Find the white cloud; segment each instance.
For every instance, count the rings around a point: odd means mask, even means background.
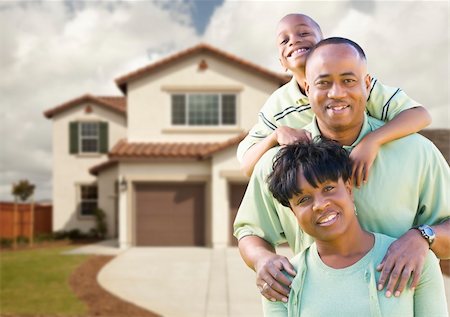
[[[177,50],[193,45],[199,41],[182,1],[172,2],[169,11],[161,3],[155,2],[65,2],[40,2],[12,3],[0,6],[0,36],[3,43],[0,58],[0,63],[3,76],[0,77],[0,90],[2,97],[0,123],[0,132],[3,136],[0,149],[1,162],[0,167],[0,199],[11,199],[11,184],[22,178],[26,178],[37,184],[36,193],[38,199],[51,198],[51,122],[43,117],[44,110],[88,92],[95,94],[120,94],[114,83],[115,78],[150,62],[149,56],[154,59],[171,51]]]
[[[449,1],[350,1],[247,1],[243,2],[229,1],[216,10],[204,37],[209,42],[246,59],[281,72],[282,70],[278,63],[275,42],[275,27],[280,18],[289,13],[298,12],[310,15],[321,25],[325,37],[334,36],[347,37],[359,43],[368,55],[370,73],[386,84],[400,87],[414,99],[420,102],[429,109],[433,117],[432,128],[450,126],[448,89],[449,85]]]
[[[326,36],[339,35],[354,39],[361,44],[368,54],[370,71],[385,83],[402,87],[406,92],[429,108],[433,116],[434,126],[448,127],[450,122],[448,92],[449,50],[448,1],[417,2],[419,1],[229,1],[216,9],[202,39],[197,35],[189,10],[189,3],[178,1],[119,1],[89,2],[77,1],[55,2],[54,1],[0,3],[0,36],[2,43],[0,54],[0,93],[1,97],[0,130],[2,137],[0,148],[0,199],[10,199],[11,183],[26,177],[37,184],[37,199],[51,198],[51,122],[43,117],[42,111],[87,92],[95,94],[120,94],[114,83],[115,78],[161,57],[193,45],[202,40],[253,62],[280,72],[275,44],[274,33],[278,20],[288,13],[301,12],[310,15],[320,23]]]

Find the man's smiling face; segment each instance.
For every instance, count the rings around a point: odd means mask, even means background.
[[[361,57],[355,48],[347,44],[327,44],[316,49],[308,59],[306,67],[306,89],[312,109],[316,116],[320,128],[333,131],[344,131],[350,129],[357,129],[357,127],[362,125],[367,98],[370,85],[370,77],[367,73],[367,69],[366,60]]]

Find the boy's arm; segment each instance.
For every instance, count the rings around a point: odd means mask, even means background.
[[[366,135],[356,147],[352,151],[350,155],[353,161],[353,177],[355,181],[355,185],[358,187],[363,183],[367,182],[370,170],[380,147],[384,144],[419,131],[431,123],[431,117],[427,109],[421,106],[407,109],[401,112],[383,126],[376,130]]]
[[[282,126],[275,129],[271,134],[266,137],[261,141],[255,144],[246,151],[243,155],[241,165],[241,169],[246,176],[250,177],[253,171],[255,165],[264,153],[271,148],[278,145],[285,145],[290,144],[296,142],[300,140],[308,140],[311,138],[309,132],[303,129],[294,129],[287,126]]]
[[[408,96],[404,91],[399,88],[387,86],[376,79],[372,77],[368,101],[367,100],[366,109],[369,115],[373,117],[386,122],[385,126],[369,134],[355,147],[350,155],[354,162],[353,171],[353,178],[357,187],[367,181],[370,170],[380,147],[386,143],[405,136],[419,131],[431,123],[431,117],[428,111],[419,103]]]

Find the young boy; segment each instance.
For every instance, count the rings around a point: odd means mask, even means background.
[[[276,317],[299,316],[416,316],[448,316],[447,311],[443,279],[436,256],[429,250],[426,258],[424,268],[416,289],[406,289],[401,297],[388,298],[377,291],[376,281],[380,274],[376,270],[376,266],[383,258],[388,248],[395,239],[380,233],[374,233],[364,230],[359,223],[358,216],[353,199],[353,191],[350,179],[352,169],[348,152],[335,142],[327,140],[315,142],[309,141],[288,145],[278,152],[268,182],[271,193],[281,204],[291,209],[302,231],[314,238],[314,243],[290,260],[298,274],[292,281],[288,303],[274,302],[263,299],[264,316]]]
[[[255,164],[266,151],[274,146],[290,144],[299,140],[309,139],[309,133],[301,129],[312,121],[313,115],[308,99],[305,93],[305,59],[310,49],[323,38],[322,32],[319,25],[310,17],[302,14],[289,14],[279,21],[277,32],[277,43],[280,63],[286,70],[290,70],[293,74],[292,80],[273,93],[262,108],[259,114],[258,122],[250,131],[248,135],[239,145],[237,155],[242,169],[247,176],[251,175]],[[389,121],[382,127],[366,136],[351,152],[351,157],[354,163],[353,168],[353,176],[357,187],[367,181],[369,172],[378,152],[379,147],[388,142],[419,131],[431,123],[431,118],[427,110],[409,97],[402,90],[385,86],[372,78],[370,95],[367,104],[367,111],[371,116],[384,121]]]

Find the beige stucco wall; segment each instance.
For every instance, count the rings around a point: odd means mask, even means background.
[[[183,142],[218,141],[229,139],[241,131],[250,129],[256,121],[258,112],[270,94],[278,88],[278,84],[268,79],[238,67],[234,64],[225,62],[207,54],[199,54],[174,63],[160,71],[128,84],[128,137],[130,141],[162,141],[166,142],[175,141]],[[233,92],[237,94],[237,125],[230,127],[180,127],[171,126],[170,118],[171,102],[171,94],[175,92]],[[202,71],[198,70],[198,65],[201,60],[206,60],[208,68]]]
[[[77,208],[79,191],[78,186],[81,184],[87,184],[95,182],[96,178],[89,174],[89,168],[107,160],[107,156],[99,154],[90,155],[82,154],[69,154],[69,123],[73,121],[109,121],[109,145],[110,149],[120,138],[126,137],[126,117],[115,112],[107,110],[94,104],[91,105],[93,111],[90,113],[85,113],[84,109],[87,104],[82,104],[58,114],[53,117],[53,133],[52,131],[53,142],[53,230],[68,230],[76,228],[86,232],[93,227],[94,223],[93,217],[80,217]]]

